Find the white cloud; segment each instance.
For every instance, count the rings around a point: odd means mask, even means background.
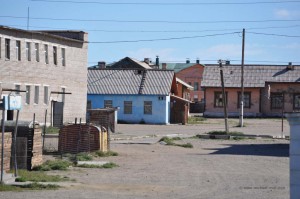
[[[291,12],[285,9],[277,9],[279,10],[275,10],[275,16],[278,18],[286,19],[291,17]]]
[[[283,9],[276,9],[274,12],[275,17],[281,19],[289,19],[298,18],[300,15],[300,11]]]

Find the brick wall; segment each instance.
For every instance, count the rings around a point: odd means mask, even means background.
[[[10,170],[10,166],[11,150],[11,145],[12,141],[11,137],[11,133],[5,133],[4,136],[4,169],[5,171],[9,171]],[[2,136],[0,136],[0,150],[2,147]],[[0,165],[1,163],[1,157],[0,159]],[[0,151],[0,156],[1,154],[1,149]]]
[[[88,152],[100,150],[106,151],[107,149],[103,148],[105,147],[100,145],[104,138],[107,142],[107,138],[103,135],[107,133],[103,131],[102,132],[100,128],[99,127],[91,125],[83,124],[73,124],[71,125],[67,125],[60,129],[59,136],[59,144],[58,149],[60,153],[70,153],[74,154],[82,152]]]

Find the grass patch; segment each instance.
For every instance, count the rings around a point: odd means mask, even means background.
[[[189,117],[188,120],[188,124],[200,124],[207,120],[206,118],[202,117]]]
[[[70,179],[67,177],[63,177],[56,175],[48,175],[41,171],[32,171],[22,170],[18,170],[18,175],[21,177],[16,178],[15,182],[24,182],[28,181],[37,182],[54,182],[67,181]]]
[[[47,127],[46,128],[46,134],[58,134],[60,129],[56,127],[53,127],[49,126]]]
[[[23,185],[19,186],[23,189],[36,190],[56,190],[61,187],[59,185],[51,184],[43,184],[35,183],[31,183],[26,185]]]
[[[120,167],[116,164],[111,162],[110,163],[102,164],[104,165],[89,164],[85,164],[77,165],[77,167],[86,168],[105,168],[105,169],[109,168]]]
[[[41,165],[37,166],[32,169],[35,171],[42,171],[59,170],[67,170],[69,166],[73,165],[72,164],[71,162],[63,160],[49,160],[45,162]]]
[[[93,156],[87,153],[78,153],[76,156],[76,160],[79,161],[89,161],[93,160]]]
[[[169,137],[163,137],[158,141],[160,142],[164,142],[167,144],[165,145],[178,146],[186,148],[193,148],[193,145],[191,143],[179,144],[178,144],[173,141],[182,140],[182,138],[178,137],[171,138]]]
[[[95,154],[95,156],[102,157],[116,156],[120,155],[116,152],[112,151],[103,152],[101,151],[96,151]]]
[[[0,192],[9,191],[15,191],[13,192],[17,191],[21,191],[23,190],[19,187],[8,185],[4,184],[0,184]]]
[[[226,131],[211,131],[206,134],[213,135],[223,135],[238,136],[242,136],[245,135],[241,132],[234,132],[236,131],[230,132],[227,134]]]
[[[47,184],[31,183],[26,185],[16,186],[10,185],[0,184],[0,192],[9,191],[14,191],[12,192],[27,190],[56,190],[61,187],[59,185],[49,184]]]

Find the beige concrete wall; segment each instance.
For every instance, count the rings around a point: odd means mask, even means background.
[[[206,88],[206,102],[205,115],[212,116],[222,116],[224,112],[224,108],[222,107],[215,107],[214,102],[215,92],[222,92],[221,88]],[[228,114],[231,116],[238,116],[239,114],[240,109],[238,107],[239,102],[238,101],[238,94],[241,90],[238,88],[227,88],[226,87],[225,92],[227,92],[228,98],[227,96],[228,103],[227,101],[228,107],[227,105]],[[251,104],[250,108],[244,108],[244,115],[247,116],[256,116],[260,113],[259,109],[260,99],[260,89],[258,88],[245,88],[244,92],[250,92],[251,94]]]
[[[66,92],[71,92],[71,95],[65,95],[64,118],[64,122],[73,121],[75,117],[82,118],[85,122],[87,87],[87,56],[88,44],[82,41],[74,41],[60,37],[54,36],[47,34],[37,34],[32,32],[22,31],[15,29],[6,29],[0,28],[0,43],[1,47],[0,66],[0,82],[3,88],[15,88],[15,84],[21,85],[21,90],[25,90],[27,85],[31,85],[30,100],[30,104],[25,104],[25,93],[22,93],[22,104],[23,108],[20,114],[20,120],[32,120],[33,113],[36,113],[36,120],[43,123],[44,119],[45,110],[48,109],[47,120],[48,124],[51,120],[51,101],[54,100],[62,101],[61,95],[53,94],[50,96],[50,91],[61,91],[64,87]],[[15,51],[16,40],[21,40],[21,61],[17,61]],[[5,59],[5,38],[10,39],[10,60]],[[35,85],[39,85],[39,103],[34,105],[34,89]],[[31,42],[31,61],[26,60],[26,42]],[[48,104],[44,104],[44,86],[49,86],[48,95],[50,100]],[[45,64],[44,49],[44,44],[48,45],[49,64]],[[39,43],[39,53],[40,61],[37,63],[34,48],[35,43]],[[66,66],[62,66],[61,51],[64,47],[66,51]],[[53,61],[53,46],[57,46],[57,66]],[[86,42],[87,40],[87,33],[82,33]],[[7,92],[2,94],[8,94]]]

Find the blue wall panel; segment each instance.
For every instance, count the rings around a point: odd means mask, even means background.
[[[113,100],[113,107],[121,107],[118,111],[118,120],[125,121],[131,123],[140,123],[141,121],[145,121],[145,123],[156,124],[166,124],[170,123],[170,96],[143,95],[91,95],[89,94],[87,98],[91,101],[93,109],[98,108],[104,108],[104,100]],[[144,114],[144,101],[152,101],[152,115]],[[132,114],[124,114],[124,101],[132,101]],[[163,97],[163,99],[159,99],[159,97]]]

